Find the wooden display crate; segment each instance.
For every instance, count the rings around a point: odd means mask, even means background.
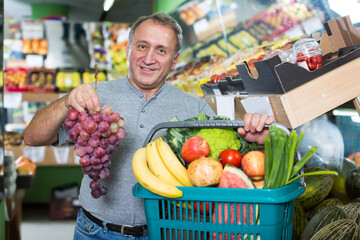
[[[276,120],[289,128],[295,128],[331,110],[339,106],[360,96],[360,73],[359,69],[360,63],[360,57],[336,69],[325,74],[290,91],[280,95],[269,96],[270,103]]]

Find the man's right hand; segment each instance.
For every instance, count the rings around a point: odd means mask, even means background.
[[[78,86],[70,92],[65,101],[65,104],[68,109],[74,108],[80,112],[85,112],[85,110],[89,110],[87,111],[92,112],[95,111],[93,110],[100,111],[100,104],[98,96],[94,88],[94,87],[89,84],[83,84]]]

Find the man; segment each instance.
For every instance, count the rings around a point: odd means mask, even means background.
[[[125,126],[126,136],[112,156],[111,177],[103,183],[109,191],[106,195],[96,199],[91,196],[89,186],[91,179],[85,174],[81,185],[79,198],[82,208],[79,212],[75,230],[74,239],[127,239],[126,235],[134,239],[147,239],[146,220],[143,207],[143,201],[132,196],[132,188],[136,181],[133,175],[131,163],[133,155],[138,148],[142,147],[145,139],[152,128],[160,122],[166,122],[175,116],[182,120],[202,113],[211,116],[215,115],[209,105],[202,100],[166,83],[165,80],[168,74],[175,66],[177,62],[182,39],[182,31],[178,24],[170,16],[161,13],[149,16],[141,17],[134,23],[130,32],[126,53],[128,61],[129,76],[115,80],[99,83],[96,92],[91,84],[84,84],[77,87],[67,95],[51,104],[39,110],[24,132],[24,140],[26,144],[35,146],[52,144],[60,145],[69,141],[66,130],[62,124],[68,111],[73,108],[81,112],[94,110],[99,111],[100,105],[109,105],[125,119]],[[262,139],[266,132],[261,130],[265,123],[270,124],[273,120],[265,115],[252,114],[247,115],[244,128],[239,129],[239,133],[252,140]]]

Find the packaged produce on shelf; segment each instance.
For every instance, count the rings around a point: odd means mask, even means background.
[[[94,51],[93,55],[95,62],[95,63],[100,64],[106,64],[107,62],[107,55],[106,55],[107,53],[104,47],[100,46],[96,46],[95,48],[94,46]]]
[[[317,69],[323,66],[322,53],[322,51],[319,46],[315,39],[309,38],[305,38],[307,39],[301,39],[297,41],[293,44],[292,51],[296,60],[297,65],[303,67],[308,70],[312,71]]]
[[[126,42],[125,42],[120,45],[123,47],[117,47],[117,49],[115,50],[111,48],[110,49],[110,54],[112,61],[112,66],[113,70],[125,75],[128,74],[127,61],[126,55],[126,51],[125,46],[126,48]]]
[[[282,5],[282,10],[294,19],[302,20],[313,16],[315,14],[315,10],[310,8],[310,7],[303,3],[294,3],[290,4],[286,4]]]
[[[206,16],[206,14],[203,10],[203,8],[199,8],[196,4],[192,6],[185,9],[179,13],[179,18],[187,25],[191,25],[195,23],[198,20]]]
[[[81,81],[81,75],[79,71],[75,70],[59,70],[56,74],[56,86],[59,90],[61,92],[67,92],[71,90],[77,86],[80,85]]]
[[[24,68],[16,68],[18,69],[10,68],[6,68],[4,72],[4,87],[6,91],[18,91],[22,92],[26,91],[28,83],[28,70]]]
[[[254,46],[258,45],[258,40],[248,32],[245,30],[240,30],[239,32],[232,34],[229,37],[229,41],[235,46],[239,49],[249,48],[250,47],[256,47]]]
[[[233,54],[237,52],[238,51],[238,47],[237,49],[231,42],[225,42],[225,40],[224,39],[220,39],[217,43],[217,45],[225,51],[227,51],[230,53],[228,54]]]
[[[82,72],[82,81],[83,83],[87,83],[94,82],[95,80],[95,71],[93,70],[89,71],[89,70]],[[98,71],[97,75],[98,81],[106,81],[107,79],[106,72],[102,71]]]
[[[36,39],[23,39],[22,53],[25,54],[33,54],[46,55],[48,51],[48,44],[47,39],[40,39],[34,38]]]
[[[203,57],[213,55],[227,56],[227,52],[221,48],[215,43],[211,43],[210,45],[199,50],[199,51],[196,56],[199,57]]]
[[[36,169],[36,165],[29,157],[22,155],[15,160],[16,168],[17,173],[21,175],[35,175]]]
[[[55,90],[55,70],[53,69],[32,69],[30,70],[29,71],[29,80],[28,91],[33,92],[54,92]]]
[[[260,20],[254,23],[248,23],[248,26],[244,28],[253,36],[256,36],[257,39],[261,41],[268,40],[269,40],[268,36],[270,36],[273,32],[273,28],[266,23],[266,22]]]
[[[5,131],[4,134],[4,138],[3,140],[3,135],[0,135],[0,144],[4,144],[4,146],[18,146],[22,144],[23,142],[23,134],[22,132],[14,131]]]

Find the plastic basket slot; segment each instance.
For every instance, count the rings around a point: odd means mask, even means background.
[[[203,231],[199,231],[183,229],[165,228],[161,228],[161,239],[164,240],[197,240],[210,239],[209,236],[209,232]]]
[[[283,239],[289,239],[292,235],[293,216],[294,201],[289,202],[285,203],[284,220],[283,227],[283,231],[282,235]]]

